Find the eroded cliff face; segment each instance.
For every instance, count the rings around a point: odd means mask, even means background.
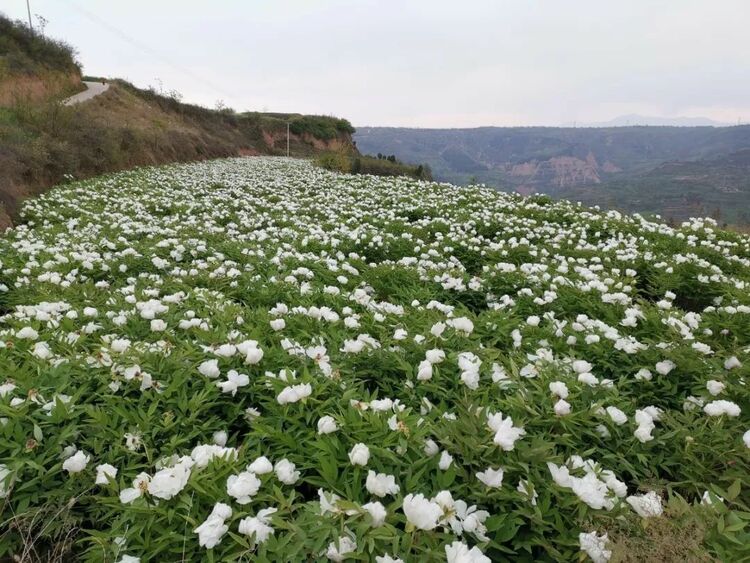
[[[572,156],[565,156],[553,157],[547,160],[533,160],[517,164],[506,165],[506,172],[511,179],[519,182],[518,191],[522,193],[533,193],[541,190],[537,188],[562,188],[585,185],[593,185],[601,183],[603,175],[615,173],[621,171],[618,167],[609,161],[599,164],[594,154],[590,151],[585,159]]]
[[[337,136],[330,139],[322,139],[306,133],[301,135],[290,133],[289,139],[292,152],[296,154],[312,154],[329,151],[338,152],[357,152],[356,147],[350,134],[340,133]],[[287,135],[286,131],[274,131],[262,130],[262,136],[268,150],[272,152],[275,151],[285,151],[287,139]]]

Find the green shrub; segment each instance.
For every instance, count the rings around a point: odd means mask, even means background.
[[[290,124],[290,131],[296,135],[309,134],[324,140],[329,140],[335,138],[340,134],[350,134],[354,133],[355,129],[347,120],[333,117],[321,116],[300,116],[291,119]]]
[[[346,173],[353,171],[352,164],[352,160],[346,155],[340,152],[328,152],[319,156],[317,160],[318,165],[327,170]]]
[[[76,53],[73,47],[62,41],[49,38],[40,34],[34,33],[24,24],[0,15],[0,60],[6,73],[17,74],[32,74],[42,69],[70,72],[80,72],[80,64],[75,60]],[[0,72],[0,80],[4,74]]]
[[[357,174],[367,174],[379,176],[406,176],[422,180],[432,180],[432,175],[429,166],[422,164],[414,166],[402,163],[396,160],[395,156],[387,157],[375,157],[363,155],[351,156],[345,153],[326,153],[317,159],[318,165],[326,169],[341,172]]]

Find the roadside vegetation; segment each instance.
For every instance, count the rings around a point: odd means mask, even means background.
[[[421,164],[417,165],[406,164],[397,160],[395,156],[388,156],[382,155],[372,156],[340,151],[329,151],[317,157],[316,162],[319,166],[327,170],[355,174],[367,174],[379,176],[404,176],[422,180],[432,180],[432,174],[429,166]]]
[[[73,47],[63,41],[52,39],[29,30],[28,26],[21,22],[15,22],[0,14],[0,82],[9,75],[16,75],[20,74],[35,75],[47,71],[57,71],[69,73],[80,73],[80,67],[75,58],[76,53]]]

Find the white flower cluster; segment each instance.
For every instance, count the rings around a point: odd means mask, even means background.
[[[720,231],[710,220],[692,220],[677,228],[644,219],[535,197],[523,198],[479,186],[463,188],[408,179],[337,175],[289,158],[239,158],[128,172],[58,188],[25,204],[20,225],[0,238],[0,488],[5,520],[13,519],[10,509],[37,510],[46,497],[68,497],[99,543],[116,547],[106,560],[137,561],[136,548],[144,561],[179,553],[182,558],[228,560],[250,554],[264,560],[342,560],[483,562],[524,552],[524,557],[549,559],[540,546],[554,545],[556,558],[575,559],[577,547],[597,563],[612,557],[606,534],[591,530],[601,517],[659,518],[663,500],[654,490],[632,495],[655,475],[674,475],[673,490],[695,496],[682,482],[720,483],[749,469],[747,409],[750,404],[750,238]],[[530,513],[557,511],[548,521],[567,523],[563,530],[535,526]],[[627,468],[628,484],[590,458],[592,452],[610,467]],[[701,460],[723,455],[720,464],[691,463],[692,455]],[[96,519],[101,505],[116,515],[107,521]],[[658,459],[670,459],[670,472],[660,471]],[[575,529],[583,514],[592,527]]]

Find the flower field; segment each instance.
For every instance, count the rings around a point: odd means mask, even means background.
[[[538,197],[526,199],[479,187],[463,188],[402,178],[336,175],[295,159],[249,158],[136,170],[60,187],[24,205],[23,224],[0,239],[0,557],[26,561],[307,561],[448,562],[618,560],[618,538],[648,537],[649,529],[680,511],[701,517],[705,553],[725,561],[750,557],[750,238],[721,231],[709,220],[694,220],[678,228]]]

